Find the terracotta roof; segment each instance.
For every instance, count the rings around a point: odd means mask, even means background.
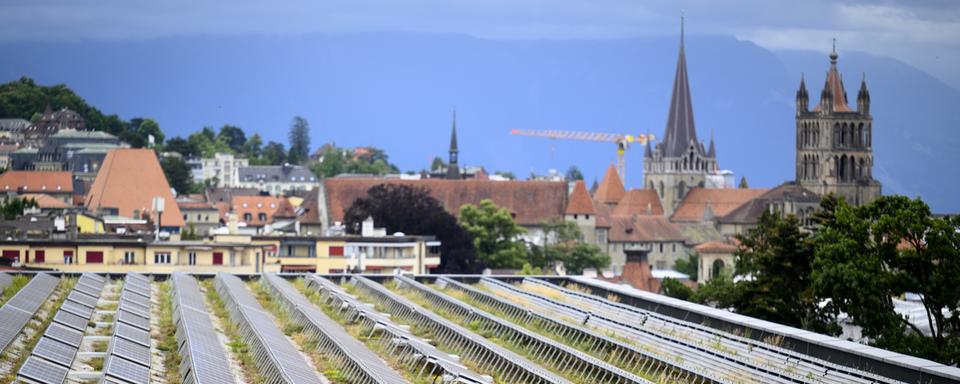
[[[842,76],[840,75],[836,65],[838,55],[833,51],[830,56],[831,60],[831,65],[828,71],[825,84],[825,89],[830,91],[833,97],[833,110],[837,112],[852,112],[852,110],[847,103],[847,99],[845,89],[842,80]],[[821,106],[819,103],[814,109],[814,111],[821,111]]]
[[[593,197],[598,202],[606,204],[615,204],[624,196],[626,192],[623,184],[612,163],[608,168]]]
[[[567,215],[580,214],[595,214],[596,212],[592,201],[587,190],[583,180],[578,180],[575,184],[574,188],[570,196],[568,205],[565,212]]]
[[[274,219],[281,218],[296,218],[297,214],[295,209],[289,198],[281,198],[279,204],[278,210],[274,212],[273,217]]]
[[[611,228],[611,222],[612,210],[611,206],[604,204],[595,202],[594,206],[597,210],[596,215],[596,227],[601,228]]]
[[[18,171],[8,171],[0,175],[0,191],[10,191],[22,193],[73,193],[73,180],[71,172]]]
[[[42,209],[65,209],[73,207],[60,199],[58,199],[46,194],[25,194],[21,196],[24,198],[34,199],[37,203],[38,207]]]
[[[701,253],[718,254],[730,254],[734,253],[737,249],[736,245],[725,242],[719,241],[711,241],[698,245],[694,249],[695,251]]]
[[[239,221],[251,226],[261,226],[272,222],[274,214],[281,208],[283,198],[271,196],[233,196],[232,203],[232,210],[237,216]],[[245,219],[245,214],[250,214],[250,220]],[[264,214],[264,219],[260,220],[260,214]]]
[[[684,238],[679,228],[676,224],[672,223],[664,216],[649,216],[638,215],[634,216],[617,216],[611,217],[611,228],[609,234],[609,242],[642,242],[665,241],[683,241]]]
[[[820,197],[815,193],[799,185],[790,183],[785,183],[744,204],[718,219],[718,222],[725,223],[756,224],[759,220],[759,217],[768,209],[771,203],[788,201],[815,204],[820,201]]]
[[[205,201],[178,201],[177,204],[181,210],[212,210],[217,209],[213,205]]]
[[[663,215],[664,213],[657,192],[651,189],[630,189],[612,210],[612,215],[617,216],[644,215]]]
[[[302,223],[319,223],[321,222],[319,214],[320,210],[318,205],[319,203],[319,199],[320,187],[314,187],[304,198],[304,199],[300,206],[301,214],[298,219]]]
[[[121,216],[134,217],[135,210],[141,213],[151,212],[153,197],[162,197],[165,202],[165,211],[162,217],[162,225],[180,227],[184,225],[183,218],[169,185],[154,151],[147,149],[115,149],[108,152],[89,192],[85,204],[88,209],[95,212],[102,208],[117,208]],[[156,223],[157,218],[151,213],[151,219]]]
[[[713,217],[722,217],[751,200],[769,191],[769,189],[715,189],[693,188],[683,199],[671,217],[672,221],[699,221]]]
[[[455,216],[459,214],[460,207],[467,203],[477,205],[484,199],[490,199],[497,205],[506,209],[513,214],[516,222],[522,225],[537,225],[542,221],[562,217],[567,205],[567,186],[565,182],[542,181],[509,181],[428,179],[424,180],[405,180],[374,178],[332,178],[323,181],[328,214],[331,221],[343,221],[344,211],[358,198],[364,197],[371,187],[382,184],[408,185],[427,189],[434,198],[441,202],[447,211]]]

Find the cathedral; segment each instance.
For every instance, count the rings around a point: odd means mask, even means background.
[[[709,176],[717,173],[719,169],[716,159],[716,151],[712,136],[708,149],[698,140],[695,126],[685,58],[683,25],[681,22],[681,37],[679,55],[664,138],[653,149],[647,142],[644,155],[644,186],[657,192],[666,215],[671,215],[689,191],[693,188],[702,188],[707,187]]]
[[[845,198],[847,202],[857,205],[867,204],[881,195],[881,184],[872,177],[873,160],[872,145],[872,117],[870,113],[870,97],[864,76],[857,97],[857,107],[854,111],[848,104],[842,77],[837,68],[838,55],[835,49],[829,54],[830,65],[820,97],[819,103],[810,111],[809,106],[809,97],[803,77],[796,95],[796,183],[822,196],[832,194]]]

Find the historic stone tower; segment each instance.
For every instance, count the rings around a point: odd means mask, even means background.
[[[652,149],[648,142],[645,148],[644,171],[644,185],[648,188],[656,190],[660,199],[665,215],[671,215],[679,203],[691,188],[705,186],[708,174],[714,173],[719,169],[716,160],[715,148],[712,137],[708,149],[698,140],[695,127],[685,59],[683,23],[681,18],[681,30],[680,49],[671,101],[665,133],[662,140]]]
[[[812,110],[808,110],[809,98],[803,76],[796,97],[796,182],[822,196],[831,193],[845,198],[849,203],[858,205],[865,204],[880,196],[881,184],[872,178],[873,155],[872,150],[872,118],[869,110],[870,98],[864,78],[861,82],[855,111],[849,107],[843,82],[837,68],[838,55],[835,49],[830,54],[830,66],[818,104]]]

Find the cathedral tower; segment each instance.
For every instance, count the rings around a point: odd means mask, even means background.
[[[665,215],[670,216],[683,198],[691,188],[705,186],[709,174],[715,173],[718,169],[712,136],[708,152],[702,142],[698,141],[695,126],[685,58],[683,21],[681,17],[681,34],[679,55],[665,133],[662,140],[652,149],[648,142],[645,148],[644,171],[644,186],[658,192]]]
[[[456,128],[456,113],[454,110],[453,117],[452,130],[450,142],[448,163],[446,177],[444,178],[455,180],[461,179],[461,175],[458,164],[458,150]]]
[[[823,196],[831,193],[845,198],[849,203],[859,205],[868,203],[881,195],[881,184],[872,178],[873,155],[872,150],[872,117],[869,110],[870,98],[864,76],[860,84],[856,110],[850,109],[841,75],[837,68],[838,55],[835,49],[829,54],[830,64],[819,102],[812,110],[808,110],[809,97],[803,77],[796,95],[796,183]]]

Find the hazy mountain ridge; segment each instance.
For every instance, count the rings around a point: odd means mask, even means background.
[[[155,117],[169,136],[183,135],[207,125],[235,124],[282,142],[293,114],[306,116],[313,128],[313,147],[332,140],[341,145],[373,145],[384,148],[402,169],[425,169],[434,155],[446,156],[452,108],[457,108],[461,163],[484,165],[489,171],[510,170],[520,176],[553,168],[562,172],[571,164],[579,165],[589,180],[599,177],[614,157],[613,144],[555,141],[509,136],[509,128],[556,129],[663,134],[678,49],[678,39],[651,39],[584,41],[496,41],[453,35],[379,34],[282,38],[252,37],[196,37],[127,42],[0,44],[8,59],[0,63],[0,82],[26,75],[43,84],[65,83],[105,113]],[[727,37],[688,36],[686,48],[698,133],[705,142],[714,132],[720,165],[748,178],[751,186],[772,186],[794,177],[794,96],[801,72],[805,72],[813,104],[817,101],[829,63],[824,54],[804,52],[774,52]],[[866,72],[873,103],[876,175],[884,184],[884,192],[922,195],[938,212],[960,212],[960,204],[952,196],[959,185],[951,166],[960,162],[958,116],[950,108],[960,105],[960,92],[922,72],[893,59],[841,51],[839,63],[850,100],[854,100],[862,71]],[[643,148],[636,147],[628,155],[628,184],[639,186]]]

